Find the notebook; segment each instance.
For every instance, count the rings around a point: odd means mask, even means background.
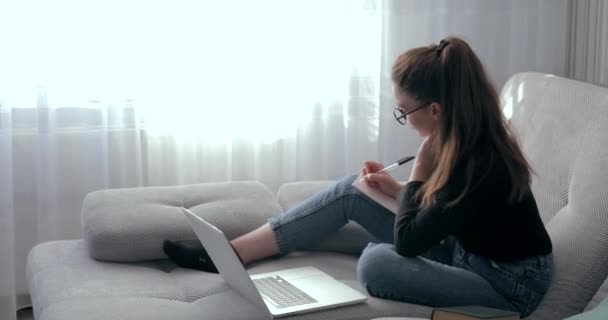
[[[361,181],[362,176],[361,175],[351,184],[356,188],[364,194],[379,204],[393,213],[397,214],[398,209],[398,205],[396,199],[389,196],[383,193],[377,189],[370,187],[365,181]]]
[[[294,314],[310,312],[325,309],[365,302],[367,297],[356,290],[314,267],[306,266],[252,275],[248,274],[223,232],[185,208],[181,208],[188,219],[197,236],[213,261],[220,274],[228,285],[240,293],[243,297],[266,313],[270,319]]]

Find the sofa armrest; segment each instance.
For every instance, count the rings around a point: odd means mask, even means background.
[[[129,262],[167,258],[162,249],[162,244],[165,239],[179,240],[196,238],[188,221],[179,208],[184,206],[218,227],[231,239],[254,229],[265,223],[269,217],[282,211],[273,193],[265,186],[258,182],[226,182],[164,187],[149,187],[103,190],[90,193],[84,198],[81,216],[82,220],[83,236],[92,258],[106,261]]]

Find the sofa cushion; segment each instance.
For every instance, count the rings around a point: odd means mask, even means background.
[[[165,239],[179,240],[197,238],[186,218],[179,208],[183,206],[217,226],[231,239],[254,229],[265,223],[269,217],[282,211],[273,193],[265,186],[258,182],[228,182],[224,183],[206,183],[193,185],[102,190],[88,194],[83,201],[82,220],[83,235],[91,257],[99,260],[124,262],[150,260],[167,258],[162,249],[162,244]]]
[[[169,260],[162,260],[131,263],[104,262],[90,259],[83,240],[69,240],[38,244],[29,254],[26,272],[36,320],[117,319],[127,320],[144,319],[150,320],[161,319],[219,319],[224,320],[241,319],[245,320],[264,319],[265,313],[256,309],[224,282],[221,276],[189,269],[178,268]],[[356,269],[357,257],[346,254],[314,252],[296,252],[279,259],[268,259],[247,267],[248,272],[253,274],[309,265],[314,266],[361,292],[367,294],[357,280]],[[429,317],[431,308],[370,297],[366,303],[289,317],[289,319],[366,319],[395,316]]]
[[[512,113],[511,121],[521,139],[523,150],[536,173],[533,177],[532,188],[542,216],[552,240],[554,252],[554,273],[551,285],[540,306],[530,317],[536,319],[561,319],[582,312],[608,275],[608,99],[608,89],[581,82],[539,73],[524,73],[513,76],[504,87],[501,97],[505,113]]]

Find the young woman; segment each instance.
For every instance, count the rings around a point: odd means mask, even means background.
[[[411,125],[424,139],[417,153],[409,181],[404,186],[385,173],[377,173],[384,165],[373,161],[364,162],[361,173],[368,184],[397,199],[399,204],[397,216],[376,204],[350,185],[358,175],[346,177],[327,190],[317,193],[298,206],[272,218],[262,227],[231,242],[244,264],[275,255],[282,255],[299,248],[307,247],[353,220],[370,232],[380,243],[370,243],[362,252],[357,268],[360,281],[372,296],[437,307],[475,304],[517,311],[526,317],[538,306],[550,283],[552,272],[552,244],[542,222],[530,187],[531,170],[500,109],[497,93],[491,84],[478,58],[466,42],[456,37],[447,37],[438,44],[411,49],[399,56],[392,69],[393,92],[397,103],[394,113],[397,122]],[[169,241],[164,246],[166,254],[180,265],[215,272],[215,266],[198,243],[190,247]]]

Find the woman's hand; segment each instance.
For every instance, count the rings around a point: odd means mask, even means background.
[[[430,177],[432,173],[433,166],[433,162],[436,156],[435,150],[433,150],[434,135],[430,135],[423,140],[418,150],[415,161],[413,165],[412,170],[410,176],[410,181],[419,181],[426,182]]]
[[[376,173],[383,169],[384,165],[378,162],[374,161],[365,161],[361,170],[361,175],[366,183],[371,187],[377,189],[383,193],[392,197],[396,198],[403,185],[397,181],[391,176],[387,173]]]

